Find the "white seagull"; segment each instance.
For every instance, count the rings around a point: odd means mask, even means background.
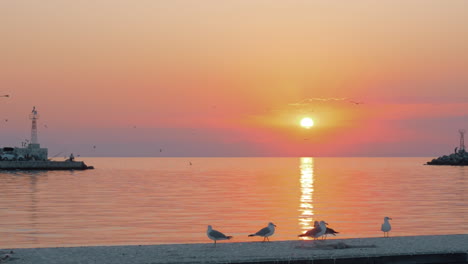
[[[232,238],[232,236],[227,236],[224,234],[216,230],[213,230],[211,225],[208,225],[207,232],[207,236],[212,240],[214,240],[214,244],[216,247],[216,241],[219,240],[228,240]]]
[[[320,230],[316,235],[315,237],[318,238],[324,236],[326,232],[327,227],[326,226],[327,223],[324,221],[320,221],[319,224]]]
[[[264,237],[263,241],[264,243],[265,239],[269,241],[268,237],[273,235],[274,234],[276,225],[271,222],[270,222],[267,227],[265,227],[260,230],[254,234],[247,235],[250,237],[255,236],[259,236]]]
[[[391,230],[391,226],[389,222],[389,220],[392,220],[392,218],[388,217],[384,217],[384,222],[381,226],[381,231],[385,232],[384,233],[384,237],[388,237],[389,235],[389,231]]]

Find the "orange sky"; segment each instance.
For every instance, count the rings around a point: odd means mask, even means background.
[[[452,151],[458,143],[458,129],[468,127],[468,2],[463,0],[305,1],[266,1],[254,0],[224,1],[208,0],[192,1],[108,0],[86,1],[50,0],[0,1],[0,94],[9,94],[11,98],[0,98],[0,146],[20,146],[22,140],[30,137],[28,114],[35,105],[40,113],[39,142],[50,149],[49,155],[74,152],[84,156],[437,156]],[[305,116],[313,117],[316,125],[310,129],[299,128],[299,119]]]

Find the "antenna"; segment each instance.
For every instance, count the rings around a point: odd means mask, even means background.
[[[29,117],[32,121],[31,136],[31,144],[38,144],[37,129],[37,119],[39,119],[39,116],[35,107],[36,106],[34,106],[32,111]]]
[[[464,129],[459,129],[459,131],[458,131],[460,134],[460,142],[459,151],[463,151],[464,153],[465,149],[464,140],[464,135],[466,132],[466,130]]]

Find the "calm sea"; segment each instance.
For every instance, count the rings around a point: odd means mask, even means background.
[[[273,222],[278,226],[272,240],[292,240],[312,226],[314,220],[323,220],[340,233],[336,238],[381,237],[380,226],[385,216],[393,217],[391,236],[450,234],[468,234],[468,167],[423,166],[429,158],[303,158],[82,158],[88,164],[97,168],[89,171],[0,172],[0,248],[102,245],[188,243],[211,242],[206,235],[207,225],[234,237],[233,242],[262,240],[246,236]]]

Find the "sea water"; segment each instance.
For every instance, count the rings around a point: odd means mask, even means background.
[[[211,243],[206,234],[207,224],[215,229],[233,237],[232,242],[258,241],[262,238],[248,236],[272,222],[278,226],[271,240],[296,240],[297,236],[313,226],[313,222],[323,220],[339,233],[336,238],[382,237],[380,227],[385,216],[392,217],[390,236],[454,234],[468,234],[468,167],[438,166],[423,165],[429,158],[299,158],[80,158],[97,169],[84,171],[0,172],[0,248],[111,245],[128,245],[186,243]]]

